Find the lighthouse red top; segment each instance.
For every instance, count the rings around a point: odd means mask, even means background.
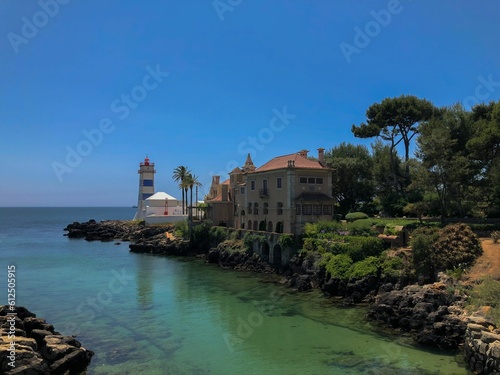
[[[144,165],[146,165],[146,166],[150,165],[150,159],[146,156],[145,160],[144,161]]]

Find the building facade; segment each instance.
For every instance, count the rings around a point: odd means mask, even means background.
[[[302,232],[305,223],[332,219],[335,200],[332,196],[332,169],[325,164],[324,149],[320,148],[318,152],[317,160],[308,159],[308,150],[303,150],[297,153],[276,157],[256,169],[249,154],[243,168],[236,168],[228,174],[230,179],[221,183],[216,175],[212,182],[211,192],[221,192],[216,196],[208,195],[207,202],[211,208],[210,216],[216,225],[223,223],[230,227],[281,233],[289,233],[298,234]]]

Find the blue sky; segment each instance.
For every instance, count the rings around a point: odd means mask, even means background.
[[[350,127],[365,120],[365,109],[387,97],[409,94],[430,100],[438,106],[496,100],[500,99],[500,34],[498,30],[499,3],[495,1],[370,1],[238,0],[202,1],[54,0],[27,1],[3,0],[0,4],[0,164],[0,206],[130,206],[137,203],[138,165],[147,154],[156,164],[156,189],[181,197],[171,177],[174,167],[186,164],[205,186],[200,195],[208,191],[211,176],[243,164],[247,152],[251,152],[257,167],[275,156],[307,149],[315,156],[317,147],[329,149],[344,141],[369,145],[371,141],[353,138]]]

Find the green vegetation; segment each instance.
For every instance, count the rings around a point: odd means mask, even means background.
[[[353,222],[357,220],[364,219],[368,219],[368,215],[362,212],[353,212],[345,215],[345,219],[349,222]]]
[[[351,258],[347,255],[343,254],[335,255],[328,253],[323,256],[320,263],[320,266],[324,266],[326,270],[333,278],[348,279],[350,278],[350,270],[352,266],[353,262]]]
[[[287,234],[281,234],[278,239],[277,243],[283,247],[281,248],[288,247],[292,247],[295,243],[295,241],[293,235]]]
[[[471,297],[469,301],[469,310],[474,310],[480,308],[478,307],[487,306],[491,307],[489,314],[493,320],[496,325],[500,325],[500,281],[495,280],[490,277],[484,279],[482,283],[474,287],[471,293]]]
[[[414,267],[417,273],[433,281],[439,271],[443,271],[450,270],[457,275],[459,269],[463,271],[471,266],[477,257],[481,255],[483,251],[480,241],[468,226],[464,224],[455,224],[447,226],[440,230],[430,227],[422,227],[414,231],[411,243],[413,254],[413,261]]]
[[[189,227],[188,222],[187,220],[183,220],[175,223],[175,232],[174,232],[176,237],[179,237],[184,239],[188,239],[189,237]]]
[[[336,214],[345,214],[348,221],[354,221],[349,213],[363,212],[371,216],[380,215],[399,216],[408,215],[421,219],[426,216],[440,217],[443,224],[446,217],[470,217],[477,218],[500,217],[500,153],[496,150],[500,149],[500,101],[479,104],[468,110],[458,104],[447,107],[437,107],[428,101],[408,94],[399,97],[387,98],[378,103],[371,104],[367,109],[365,122],[352,126],[351,130],[356,137],[365,139],[376,138],[370,150],[362,145],[342,143],[325,152],[325,160],[337,171],[332,178],[332,194],[337,200]],[[416,157],[412,159],[410,151],[414,147]]]
[[[347,224],[347,231],[348,229],[350,235],[355,236],[372,236],[378,234],[372,227],[373,227],[373,222],[371,219],[365,218],[367,219],[361,219],[351,222]]]

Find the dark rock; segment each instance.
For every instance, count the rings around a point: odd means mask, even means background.
[[[463,341],[466,324],[460,315],[463,310],[452,304],[457,303],[457,297],[449,294],[443,284],[437,283],[423,286],[413,285],[405,287],[402,291],[396,290],[378,295],[375,303],[368,312],[368,318],[384,322],[393,327],[416,334],[416,341],[421,344],[438,347],[444,349],[456,349]]]
[[[94,353],[81,347],[80,343],[73,337],[56,334],[54,327],[43,319],[38,318],[24,307],[15,307],[18,314],[16,318],[16,334],[15,341],[16,353],[15,368],[9,365],[10,347],[10,339],[6,336],[9,332],[4,328],[0,329],[0,373],[8,375],[19,374],[61,374],[79,373],[85,369]],[[0,322],[6,322],[8,318],[5,313],[11,312],[8,306],[0,306]]]

